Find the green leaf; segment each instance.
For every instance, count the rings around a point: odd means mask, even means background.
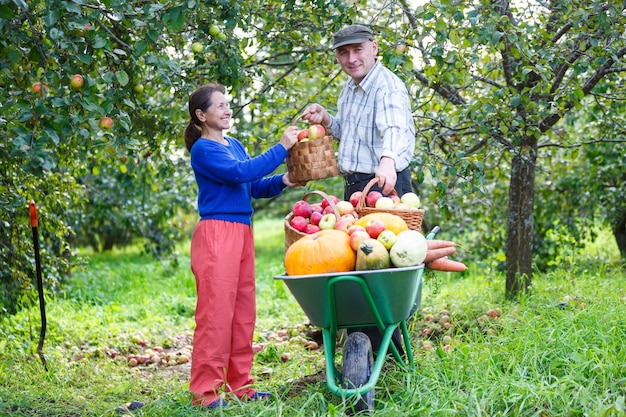
[[[123,70],[120,70],[115,73],[116,78],[120,84],[122,86],[126,86],[129,82],[129,77],[127,73]]]
[[[7,20],[11,20],[14,16],[13,10],[3,3],[1,6],[0,4],[0,18],[6,19]],[[17,4],[17,0],[15,0]],[[26,7],[25,3],[24,6]]]
[[[184,26],[185,18],[182,7],[178,7],[163,16],[163,23],[170,31],[174,32],[178,32],[182,30]]]
[[[134,44],[134,50],[133,55],[136,57],[140,57],[144,55],[148,49],[149,47],[149,43],[145,41],[139,41]]]

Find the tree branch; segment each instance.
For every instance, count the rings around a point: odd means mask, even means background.
[[[616,53],[608,55],[607,59],[604,63],[585,83],[582,88],[584,95],[588,95],[597,84],[608,72],[615,63],[615,59],[621,59],[626,53],[626,47],[621,47]],[[576,102],[570,101],[565,104],[562,110],[551,114],[547,117],[539,124],[539,128],[542,133],[550,129],[562,117],[565,112],[574,107],[575,103]]]
[[[547,148],[551,147],[554,148],[569,149],[581,147],[592,144],[603,143],[626,143],[626,139],[598,139],[594,140],[586,141],[568,145],[557,143],[549,143],[538,145],[538,148]]]
[[[466,106],[466,102],[459,93],[459,91],[449,86],[445,86],[439,83],[431,83],[429,79],[420,72],[416,70],[412,70],[412,72],[418,81],[419,81],[425,86],[431,88],[442,96],[447,99],[451,102],[456,105],[462,106]]]

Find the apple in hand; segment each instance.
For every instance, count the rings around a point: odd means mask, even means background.
[[[296,216],[301,216],[305,218],[309,218],[312,212],[312,210],[311,206],[307,201],[303,200],[298,200],[300,201],[295,202],[292,207],[292,213]]]
[[[355,209],[351,202],[343,200],[337,202],[336,205],[340,214],[341,215],[350,214],[354,213]]]
[[[311,125],[308,130],[308,137],[310,140],[314,140],[323,138],[325,135],[325,128],[321,125],[317,124],[315,125]]]
[[[368,233],[371,238],[376,239],[381,232],[386,229],[385,223],[380,219],[378,218],[372,218],[366,223],[365,228],[366,232]]]
[[[366,197],[366,203],[367,207],[375,208],[377,200],[382,197],[382,193],[378,191],[369,191]]]
[[[419,208],[421,203],[419,196],[413,192],[409,192],[402,195],[400,199],[401,202],[406,204],[410,206],[410,207]]]
[[[301,216],[295,216],[290,220],[290,225],[295,229],[301,232],[305,230],[308,223],[307,219]]]
[[[393,201],[390,197],[386,197],[385,196],[378,198],[375,204],[375,208],[380,209],[387,209],[385,210],[393,209],[395,205]]]
[[[70,81],[70,85],[73,90],[78,90],[82,88],[84,83],[83,77],[80,74],[76,74],[71,77]]]
[[[317,211],[313,211],[310,216],[309,219],[310,224],[314,225],[318,225],[323,216],[323,214],[322,213]]]
[[[300,130],[297,136],[298,141],[300,142],[308,140],[309,134],[309,133],[308,129]]]
[[[349,242],[351,247],[354,251],[357,251],[360,245],[364,240],[369,239],[371,238],[369,234],[364,230],[357,230],[350,234],[350,238]]]
[[[357,206],[360,200],[362,195],[362,191],[356,191],[352,193],[349,198],[349,202],[355,207]]]
[[[318,224],[318,225],[322,230],[329,229],[334,229],[337,220],[334,214],[333,213],[329,213],[323,215]]]
[[[396,241],[397,237],[397,236],[393,231],[389,230],[385,229],[387,230],[384,230],[378,235],[377,240],[380,241],[387,250],[391,249],[391,248]]]

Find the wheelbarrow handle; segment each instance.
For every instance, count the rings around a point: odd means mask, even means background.
[[[427,236],[426,239],[430,240],[434,238],[439,231],[441,230],[439,226],[434,226],[436,227],[433,227]]]

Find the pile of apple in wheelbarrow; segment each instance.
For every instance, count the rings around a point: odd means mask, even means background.
[[[416,266],[424,263],[427,268],[438,271],[461,272],[467,269],[467,265],[449,258],[456,252],[456,242],[434,238],[433,232],[426,237],[418,230],[411,229],[403,218],[388,210],[358,216],[354,202],[341,200],[331,195],[319,203],[310,203],[305,199],[295,202],[288,218],[291,227],[303,231],[303,235],[285,250],[285,267],[287,275],[304,275],[404,267]],[[409,196],[399,196],[399,201],[414,201],[414,194]],[[304,232],[306,226],[314,223],[316,227],[313,232]],[[333,215],[330,205],[337,209]]]

